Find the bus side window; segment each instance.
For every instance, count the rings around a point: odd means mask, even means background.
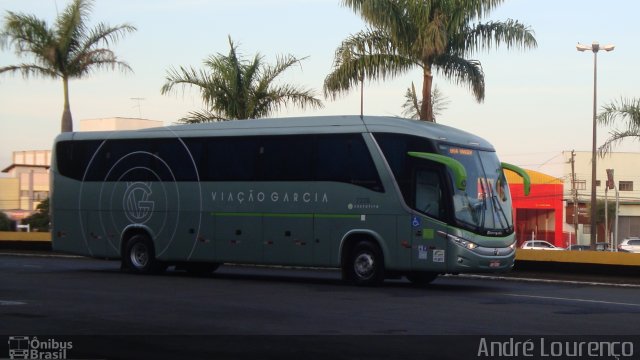
[[[442,218],[443,214],[442,193],[442,185],[437,171],[428,169],[417,169],[415,175],[416,179],[415,196],[415,209],[434,218]]]

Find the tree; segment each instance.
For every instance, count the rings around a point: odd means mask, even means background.
[[[9,231],[11,227],[11,221],[9,217],[4,212],[0,211],[0,231]]]
[[[402,107],[403,109],[402,115],[407,118],[418,120],[420,119],[420,113],[422,102],[423,101],[418,99],[414,84],[412,81],[411,87],[406,90],[405,97],[405,102]],[[437,86],[434,86],[431,96],[433,112],[433,122],[436,122],[437,118],[447,107],[450,102],[447,97],[444,96]]]
[[[167,71],[166,81],[161,90],[162,94],[170,93],[179,85],[183,87],[194,86],[199,88],[206,109],[192,112],[187,116],[182,118],[179,122],[192,123],[238,119],[262,118],[269,115],[290,103],[303,109],[308,106],[316,108],[322,107],[322,102],[314,96],[313,91],[288,84],[282,85],[274,85],[275,80],[283,73],[291,67],[301,62],[306,58],[299,59],[291,55],[279,56],[275,65],[268,65],[264,63],[264,59],[260,54],[256,54],[251,61],[242,60],[238,55],[237,48],[229,36],[230,51],[228,55],[218,54],[210,57],[204,61],[205,70],[181,67],[177,69],[173,68]]]
[[[603,156],[611,151],[615,145],[626,139],[633,139],[640,140],[640,99],[628,99],[622,98],[617,101],[615,101],[603,106],[603,111],[598,115],[597,119],[600,124],[609,126],[622,121],[624,128],[621,130],[615,129],[611,131],[609,136],[603,145],[599,147],[599,153]]]
[[[73,0],[57,18],[53,27],[35,16],[7,11],[4,25],[0,33],[0,45],[3,49],[13,45],[17,56],[30,55],[35,62],[0,67],[0,73],[20,73],[26,78],[33,76],[62,79],[64,95],[64,107],[61,122],[61,132],[73,131],[72,118],[69,100],[69,79],[85,78],[93,69],[118,67],[124,71],[132,70],[128,64],[119,60],[107,46],[114,43],[126,34],[137,30],[133,26],[126,24],[111,26],[101,23],[89,30],[87,23],[93,4],[91,0]]]
[[[22,224],[29,224],[32,231],[49,231],[50,218],[49,211],[49,197],[38,204],[34,213],[27,217],[22,220]]]
[[[475,22],[504,1],[502,0],[343,0],[343,4],[350,7],[364,19],[372,28],[348,37],[336,50],[333,71],[325,78],[324,95],[334,97],[355,87],[363,79],[386,79],[401,75],[416,67],[422,69],[422,100],[420,112],[420,120],[433,121],[432,90],[433,72],[438,71],[456,83],[469,85],[478,102],[483,101],[485,94],[484,75],[480,61],[466,59],[481,49],[491,49],[503,44],[508,47],[532,48],[537,46],[532,30],[515,20],[483,22]]]

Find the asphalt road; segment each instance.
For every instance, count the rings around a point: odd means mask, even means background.
[[[481,339],[515,340],[567,339],[572,342],[588,339],[621,340],[635,342],[634,359],[640,351],[640,286],[606,286],[583,283],[541,282],[448,276],[439,278],[428,287],[418,288],[405,281],[387,281],[382,287],[360,288],[341,283],[338,271],[235,266],[223,266],[210,277],[191,277],[173,270],[162,276],[143,276],[120,273],[119,262],[71,257],[0,255],[0,334],[7,338],[19,335],[59,341],[70,339],[76,343],[65,358],[244,358],[396,358],[438,353],[438,358],[476,357]],[[4,357],[12,345],[0,337],[0,358]]]

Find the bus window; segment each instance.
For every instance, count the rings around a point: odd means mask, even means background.
[[[315,181],[332,181],[341,182],[363,187],[378,192],[384,192],[384,189],[372,158],[361,134],[336,134],[332,135],[320,135],[317,139],[315,159]]]
[[[257,167],[260,145],[258,137],[221,137],[208,140],[206,154],[208,160],[201,172],[205,173],[207,181],[257,181]]]
[[[313,136],[299,136],[268,136],[261,138],[259,151],[260,157],[259,165],[261,168],[259,172],[261,181],[311,181],[313,172],[311,160],[313,148]]]
[[[420,169],[416,171],[415,200],[415,208],[419,211],[435,218],[441,218],[443,214],[442,197],[442,188],[439,175],[436,171],[428,169]]]

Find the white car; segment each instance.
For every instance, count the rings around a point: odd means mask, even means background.
[[[640,253],[640,238],[636,237],[629,237],[631,238],[624,239],[618,246],[618,250],[621,251],[635,253]]]
[[[545,250],[565,250],[564,248],[558,247],[546,241],[542,240],[528,240],[530,241],[525,241],[521,246],[522,249]]]

